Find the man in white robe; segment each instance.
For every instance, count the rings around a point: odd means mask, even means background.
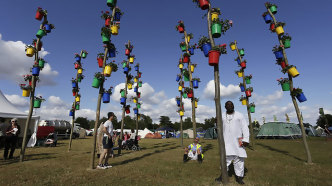
[[[244,117],[241,113],[234,111],[234,104],[230,101],[225,102],[226,113],[222,114],[223,124],[223,132],[225,144],[226,153],[227,171],[229,165],[233,162],[235,174],[236,174],[236,181],[240,184],[244,184],[243,180],[244,174],[244,159],[248,157],[244,148],[249,145],[249,131],[248,124]],[[221,176],[215,180],[221,182],[222,179]]]

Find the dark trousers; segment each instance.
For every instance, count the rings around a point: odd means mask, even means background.
[[[7,136],[5,139],[5,146],[4,155],[4,159],[7,159],[8,158],[8,154],[10,148],[11,149],[10,151],[9,158],[13,158],[13,156],[16,146],[18,137],[14,136]]]

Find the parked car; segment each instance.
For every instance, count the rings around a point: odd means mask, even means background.
[[[89,136],[93,136],[94,129],[88,129],[90,130],[86,130],[86,135]]]

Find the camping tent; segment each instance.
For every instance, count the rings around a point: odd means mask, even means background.
[[[193,136],[193,129],[186,129],[188,130],[183,130],[183,134],[184,133],[188,134],[189,138],[193,138],[194,134]]]
[[[184,139],[188,139],[189,137],[190,136],[186,133],[183,133],[183,137]],[[180,138],[181,136],[180,132],[181,133],[179,130],[176,135],[176,138]]]
[[[292,123],[280,122],[269,122],[262,125],[258,134],[256,138],[269,138],[284,139],[288,139],[301,138],[302,134],[300,129],[297,124]]]
[[[204,135],[204,139],[217,139],[218,135],[217,134],[217,128],[215,127],[210,127],[212,128],[208,128],[205,133]]]
[[[162,126],[160,127],[155,130],[155,131],[159,133],[164,137],[169,138],[170,136],[170,132],[174,132],[176,131],[172,128],[168,126]]]
[[[146,134],[150,133],[154,133],[153,132],[146,128],[142,131],[143,130],[139,130],[138,132],[138,135],[142,137],[140,138],[145,138]]]
[[[7,123],[13,118],[18,118],[18,123],[21,129],[19,136],[20,140],[23,137],[25,125],[27,117],[27,114],[21,111],[14,106],[4,95],[0,89],[0,117],[5,118],[5,123]],[[38,116],[33,115],[31,120],[30,125],[28,129],[28,135],[33,137],[36,136],[37,126],[40,117]],[[28,147],[29,146],[34,146],[35,142],[34,143],[29,141]]]

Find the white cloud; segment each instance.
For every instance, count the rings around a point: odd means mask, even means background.
[[[51,96],[46,100],[48,101],[48,105],[51,106],[57,107],[61,107],[65,106],[65,107],[69,105],[67,104],[63,101],[62,101],[60,97],[52,96]]]
[[[34,61],[34,57],[27,57],[25,54],[25,46],[26,44],[21,41],[6,41],[2,40],[2,35],[0,34],[0,79],[10,80],[16,83],[23,83],[24,81],[21,75],[29,74]],[[41,71],[40,80],[41,78],[40,85],[55,85],[54,77],[58,75],[57,71],[52,70],[50,65],[46,64],[44,69]],[[48,54],[49,54],[43,47],[39,54],[42,58]]]
[[[220,85],[220,93],[221,99],[226,98],[233,99],[237,97],[241,91],[239,86],[237,85],[229,84],[227,87],[221,84]],[[210,80],[207,84],[204,90],[203,95],[204,98],[211,99],[213,100],[215,95],[215,84],[214,80]]]
[[[254,91],[252,95],[253,100],[255,103],[255,105],[271,105],[277,102],[277,101],[282,99],[283,95],[283,91],[280,90],[270,95],[265,96],[261,96],[257,94]]]
[[[18,107],[27,107],[29,106],[29,102],[28,100],[30,99],[17,95],[5,95],[6,98],[13,104]]]

